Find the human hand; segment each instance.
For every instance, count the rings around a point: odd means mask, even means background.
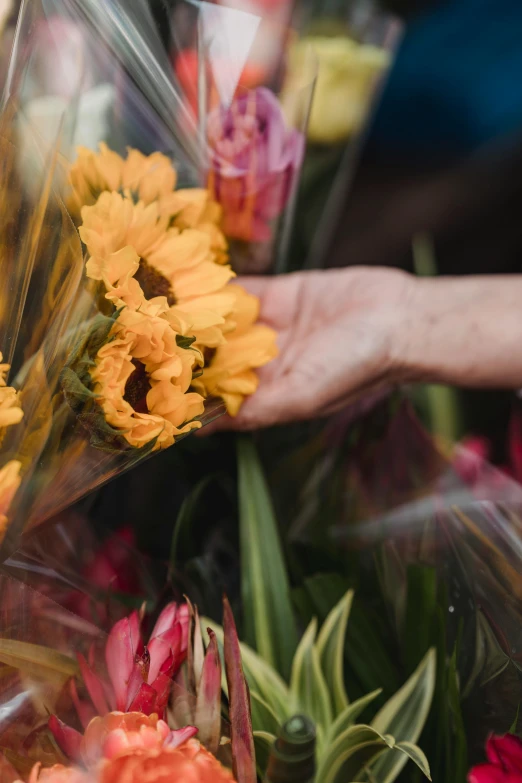
[[[397,343],[403,332],[399,326],[414,284],[414,278],[400,271],[391,269],[354,267],[349,269],[308,272],[274,277],[242,278],[238,282],[261,300],[260,320],[278,331],[279,357],[259,371],[260,385],[256,393],[245,402],[237,418],[223,417],[204,431],[209,433],[217,429],[253,429],[331,414],[366,395],[388,388],[394,383],[400,368],[400,351]]]

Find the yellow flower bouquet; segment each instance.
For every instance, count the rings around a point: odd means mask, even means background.
[[[152,453],[168,447],[224,411],[236,416],[245,398],[258,388],[256,370],[277,354],[275,332],[257,322],[258,300],[235,284],[222,225],[222,209],[199,180],[202,168],[189,119],[184,112],[174,77],[163,64],[158,43],[146,28],[141,4],[114,3],[102,9],[95,0],[69,2],[50,15],[44,2],[22,7],[7,90],[10,95],[0,119],[1,184],[0,265],[10,288],[0,293],[0,347],[6,359],[0,374],[0,535],[13,547],[23,529],[44,519]],[[74,23],[79,63],[60,57],[59,35]],[[41,60],[56,63],[52,83],[37,68]],[[135,127],[144,129],[136,145]],[[132,109],[133,123],[125,120]]]

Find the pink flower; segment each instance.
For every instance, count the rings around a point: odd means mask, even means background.
[[[274,94],[263,86],[243,93],[227,108],[221,107],[210,114],[207,125],[211,156],[210,188],[224,211],[224,231],[227,236],[248,241],[268,241],[272,235],[271,222],[281,214],[290,196],[304,157],[305,140],[301,133],[287,127],[280,104]]]
[[[522,783],[522,741],[516,736],[509,734],[502,737],[492,736],[488,739],[486,746],[486,753],[488,762],[474,767],[468,775],[468,783]]]
[[[164,719],[172,684],[172,680],[185,660],[188,642],[189,611],[186,604],[170,603],[162,612],[152,632],[147,647],[143,643],[137,611],[116,623],[110,632],[105,649],[105,658],[109,681],[104,680],[94,669],[93,655],[89,663],[81,653],[77,655],[83,680],[92,704],[82,702],[78,697],[74,680],[71,686],[71,692],[80,720],[86,729],[94,715],[104,716],[114,710],[120,713],[139,712],[147,716],[155,714]],[[52,716],[49,722],[49,727],[62,751],[71,759],[77,760],[81,754],[82,735]]]
[[[152,632],[146,648],[143,643],[137,611],[119,621],[111,630],[106,646],[105,655],[110,684],[104,683],[93,671],[83,656],[78,656],[85,684],[99,715],[113,709],[124,712],[139,711],[148,715],[154,713],[164,715],[169,695],[171,681],[186,658],[189,616],[187,606],[170,603],[162,612]]]

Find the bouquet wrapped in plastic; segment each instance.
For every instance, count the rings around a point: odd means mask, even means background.
[[[221,225],[222,212],[209,190],[200,187],[201,151],[193,136],[194,129],[145,2],[98,4],[92,0],[22,3],[0,123],[2,179],[1,262],[4,284],[0,297],[2,368],[2,520],[11,547],[22,530],[49,517],[90,490],[198,428],[226,407],[233,415],[257,384],[255,369],[276,355],[275,333],[257,323],[257,300],[235,284]]]
[[[223,3],[189,2],[179,4],[174,21],[173,59],[177,76],[185,87],[187,107],[198,127],[208,188],[223,211],[223,230],[230,242],[231,259],[234,269],[242,273],[261,273],[284,268],[304,155],[308,122],[317,69],[315,55],[306,49],[295,63],[288,58],[286,41],[289,37],[290,4],[283,2],[274,9],[262,3],[227,5]]]
[[[356,590],[350,618],[355,634],[349,635],[345,655],[353,679],[347,687],[390,688],[405,674],[412,672],[429,649],[436,650],[437,664],[432,701],[425,727],[418,741],[429,761],[433,781],[510,781],[507,771],[519,772],[520,742],[515,736],[519,732],[520,674],[519,658],[520,630],[521,487],[513,477],[489,464],[483,451],[463,445],[441,447],[422,426],[407,399],[396,397],[381,402],[372,412],[354,421],[346,411],[311,433],[307,443],[288,453],[268,470],[292,559],[292,577],[301,581],[299,601],[319,612],[350,585]],[[519,428],[513,428],[512,454],[516,465],[519,458]]]

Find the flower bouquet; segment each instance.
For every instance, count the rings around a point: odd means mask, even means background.
[[[3,633],[0,637],[0,661],[6,672],[1,699],[10,706],[0,727],[3,780],[53,781],[182,780],[187,776],[195,780],[313,780],[329,783],[349,779],[395,780],[407,765],[429,777],[429,763],[417,742],[432,704],[436,665],[435,651],[431,648],[412,673],[390,693],[390,683],[360,695],[352,687],[344,661],[352,619],[353,591],[348,589],[332,606],[325,592],[327,615],[320,625],[314,618],[299,641],[302,614],[292,607],[287,567],[262,471],[251,442],[240,441],[239,484],[242,567],[241,644],[229,600],[215,619],[201,617],[197,607],[186,599],[173,601],[166,597],[183,574],[172,572],[166,584],[143,604],[130,613],[123,610],[124,595],[106,586],[99,563],[117,563],[117,574],[125,573],[125,558],[116,554],[114,538],[96,553],[88,572],[78,567],[88,540],[88,520],[70,516],[33,532],[21,550],[6,562],[1,573]],[[69,549],[61,546],[58,560],[52,553],[66,530],[75,543]],[[191,524],[190,515],[183,511],[177,524]],[[259,579],[261,563],[268,578]]]
[[[0,311],[2,418],[1,515],[7,550],[15,546],[20,533],[155,452],[164,450],[226,408],[233,416],[258,383],[255,370],[276,355],[275,333],[257,323],[258,301],[232,282],[234,274],[228,263],[228,246],[221,229],[221,211],[208,189],[196,187],[199,159],[184,124],[183,105],[143,3],[100,5],[68,1],[22,5],[0,126],[2,150],[2,272],[9,285],[2,287]],[[145,119],[177,159],[158,151],[148,155],[133,147],[121,154],[131,105],[139,128]]]
[[[290,69],[287,57],[288,40],[297,33],[289,30],[290,4],[280,3],[277,12],[262,3],[233,7],[220,3],[199,2],[194,4],[182,3],[178,15],[183,11],[186,22],[185,35],[174,35],[172,55],[180,81],[186,86],[187,103],[198,126],[203,164],[203,175],[213,197],[223,210],[223,230],[230,244],[231,262],[236,272],[256,274],[284,270],[301,170],[305,154],[306,131],[316,74],[316,62],[312,53],[306,52]]]
[[[361,687],[366,691],[396,682],[401,673],[411,673],[432,647],[438,652],[432,705],[419,743],[428,758],[433,781],[509,781],[508,773],[519,771],[516,739],[489,739],[519,732],[520,675],[519,664],[521,513],[522,490],[515,480],[463,445],[442,450],[420,423],[407,400],[396,396],[382,403],[369,414],[354,422],[346,412],[335,417],[292,453],[266,463],[272,491],[284,525],[293,581],[301,580],[297,601],[308,617],[351,586],[356,588],[350,619],[355,629],[345,653],[356,681],[347,688]],[[486,745],[488,763],[483,764]]]
[[[305,51],[313,50],[318,62],[318,75],[312,103],[307,136],[308,146],[296,212],[295,229],[291,247],[289,264],[291,269],[322,267],[329,262],[325,258],[325,246],[341,217],[340,212],[349,191],[380,94],[385,84],[400,37],[401,27],[398,19],[384,13],[380,4],[361,0],[346,2],[324,2],[320,0],[297,5],[298,23],[303,35],[290,46],[288,57],[292,67],[298,67]]]

